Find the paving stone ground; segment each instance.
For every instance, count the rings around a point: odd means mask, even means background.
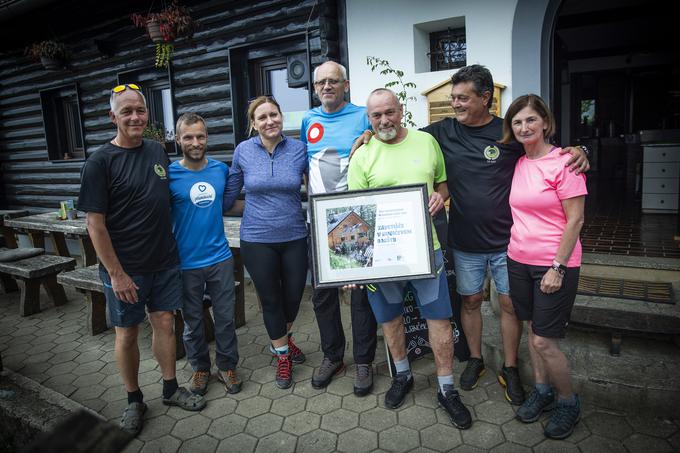
[[[384,451],[397,452],[565,452],[602,453],[611,452],[648,453],[680,451],[680,418],[669,420],[641,414],[653,412],[653,407],[632,415],[585,405],[582,419],[573,435],[563,442],[544,439],[541,426],[547,415],[538,423],[526,425],[514,420],[514,409],[504,401],[502,390],[489,369],[476,390],[461,393],[463,400],[470,408],[474,419],[472,429],[461,431],[454,428],[436,402],[436,382],[432,358],[424,358],[413,363],[416,386],[397,411],[384,408],[383,399],[390,382],[383,341],[379,338],[374,392],[361,399],[352,394],[353,365],[350,343],[345,357],[348,368],[323,391],[311,388],[312,371],[322,358],[309,290],[305,294],[295,330],[296,342],[307,355],[307,363],[294,366],[294,386],[286,390],[275,388],[273,362],[268,349],[269,342],[254,296],[251,283],[246,285],[246,326],[237,330],[241,358],[239,371],[245,382],[240,394],[229,395],[213,375],[207,395],[208,406],[198,414],[164,406],[161,402],[160,372],[151,352],[151,329],[145,324],[140,333],[140,384],[149,408],[143,432],[127,447],[126,452],[332,452],[336,451],[352,453]],[[90,337],[85,326],[86,308],[81,294],[67,290],[70,303],[61,307],[50,306],[43,294],[43,312],[26,318],[18,316],[18,294],[0,295],[0,350],[5,366],[94,410],[115,424],[126,405],[126,396],[116,369],[113,353],[113,331]],[[178,361],[178,381],[186,384],[192,372],[185,359]],[[342,315],[348,335],[350,323],[348,306],[343,306]],[[456,380],[463,367],[456,362]]]

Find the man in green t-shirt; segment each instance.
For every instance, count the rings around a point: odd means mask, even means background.
[[[368,292],[369,302],[378,322],[382,324],[384,336],[395,364],[396,372],[390,388],[385,396],[385,405],[390,408],[396,408],[400,406],[409,390],[414,386],[407,355],[403,322],[403,295],[406,284],[410,283],[415,289],[416,299],[421,315],[427,322],[430,341],[434,355],[439,385],[438,400],[456,427],[467,430],[471,425],[470,412],[463,404],[453,384],[453,335],[450,322],[452,313],[441,248],[435,231],[432,225],[433,241],[437,274],[434,278],[408,281],[380,283],[374,286],[375,290]],[[403,110],[395,94],[390,90],[381,88],[373,91],[367,101],[367,113],[376,138],[356,152],[350,163],[348,173],[348,185],[350,190],[387,187],[407,184],[426,183],[429,195],[429,211],[432,216],[442,209],[448,196],[444,160],[440,147],[432,136],[424,132],[404,128],[401,124]]]

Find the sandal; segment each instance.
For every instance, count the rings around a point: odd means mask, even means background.
[[[120,428],[124,431],[136,436],[142,430],[144,421],[143,416],[147,408],[146,404],[142,402],[133,402],[128,405],[124,412],[120,421]]]
[[[177,406],[184,410],[193,411],[201,411],[206,405],[206,401],[201,395],[195,394],[189,391],[183,387],[179,387],[170,398],[163,398],[163,404],[171,406]]]

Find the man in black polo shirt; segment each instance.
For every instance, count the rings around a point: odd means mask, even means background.
[[[116,137],[103,145],[89,158],[83,168],[78,208],[87,212],[87,228],[100,261],[100,273],[110,319],[115,328],[115,357],[128,397],[128,403],[121,420],[121,428],[136,435],[143,427],[143,415],[146,410],[138,380],[140,354],[137,342],[139,325],[144,321],[147,309],[153,332],[152,349],[160,367],[163,380],[163,404],[178,406],[187,410],[201,410],[205,405],[205,399],[177,385],[175,361],[174,311],[182,307],[182,283],[176,245],[171,228],[169,185],[167,175],[169,160],[159,142],[142,140],[142,133],[148,122],[146,101],[137,84],[116,86],[111,92],[109,117],[117,127]]]
[[[504,364],[497,379],[505,389],[505,397],[512,405],[521,405],[525,398],[517,368],[517,357],[523,323],[516,318],[510,297],[506,263],[506,253],[512,224],[509,197],[515,164],[524,151],[518,143],[503,145],[498,142],[502,135],[502,120],[489,112],[494,88],[491,73],[482,65],[472,65],[459,69],[452,77],[452,106],[456,114],[456,118],[447,118],[422,129],[436,138],[444,155],[451,199],[449,218],[448,243],[453,250],[457,289],[463,300],[461,319],[471,356],[460,378],[460,387],[467,391],[475,388],[485,371],[481,350],[482,320],[480,307],[483,297],[483,285],[489,267],[498,293],[501,310],[501,335],[503,340]],[[573,171],[586,171],[589,167],[587,159],[582,150],[570,148],[565,150],[576,156],[570,163]]]

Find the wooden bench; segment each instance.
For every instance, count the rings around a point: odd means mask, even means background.
[[[104,332],[109,328],[107,324],[106,315],[106,305],[102,282],[99,277],[99,265],[94,265],[84,268],[80,268],[67,272],[62,273],[57,276],[57,280],[60,284],[74,287],[79,291],[84,293],[88,312],[88,330],[91,335],[95,335]],[[184,326],[183,318],[180,311],[175,312],[175,326],[176,348],[177,359],[184,357],[185,353],[182,337]],[[204,303],[204,321],[206,340],[209,342],[214,339],[214,322],[209,309],[210,305]]]
[[[40,284],[44,287],[48,295],[56,306],[65,304],[67,300],[63,287],[57,281],[57,274],[65,270],[73,270],[76,265],[75,259],[66,257],[47,255],[41,255],[16,261],[0,262],[0,273],[13,277],[17,282],[21,290],[20,303],[20,316],[28,316],[40,312]]]

